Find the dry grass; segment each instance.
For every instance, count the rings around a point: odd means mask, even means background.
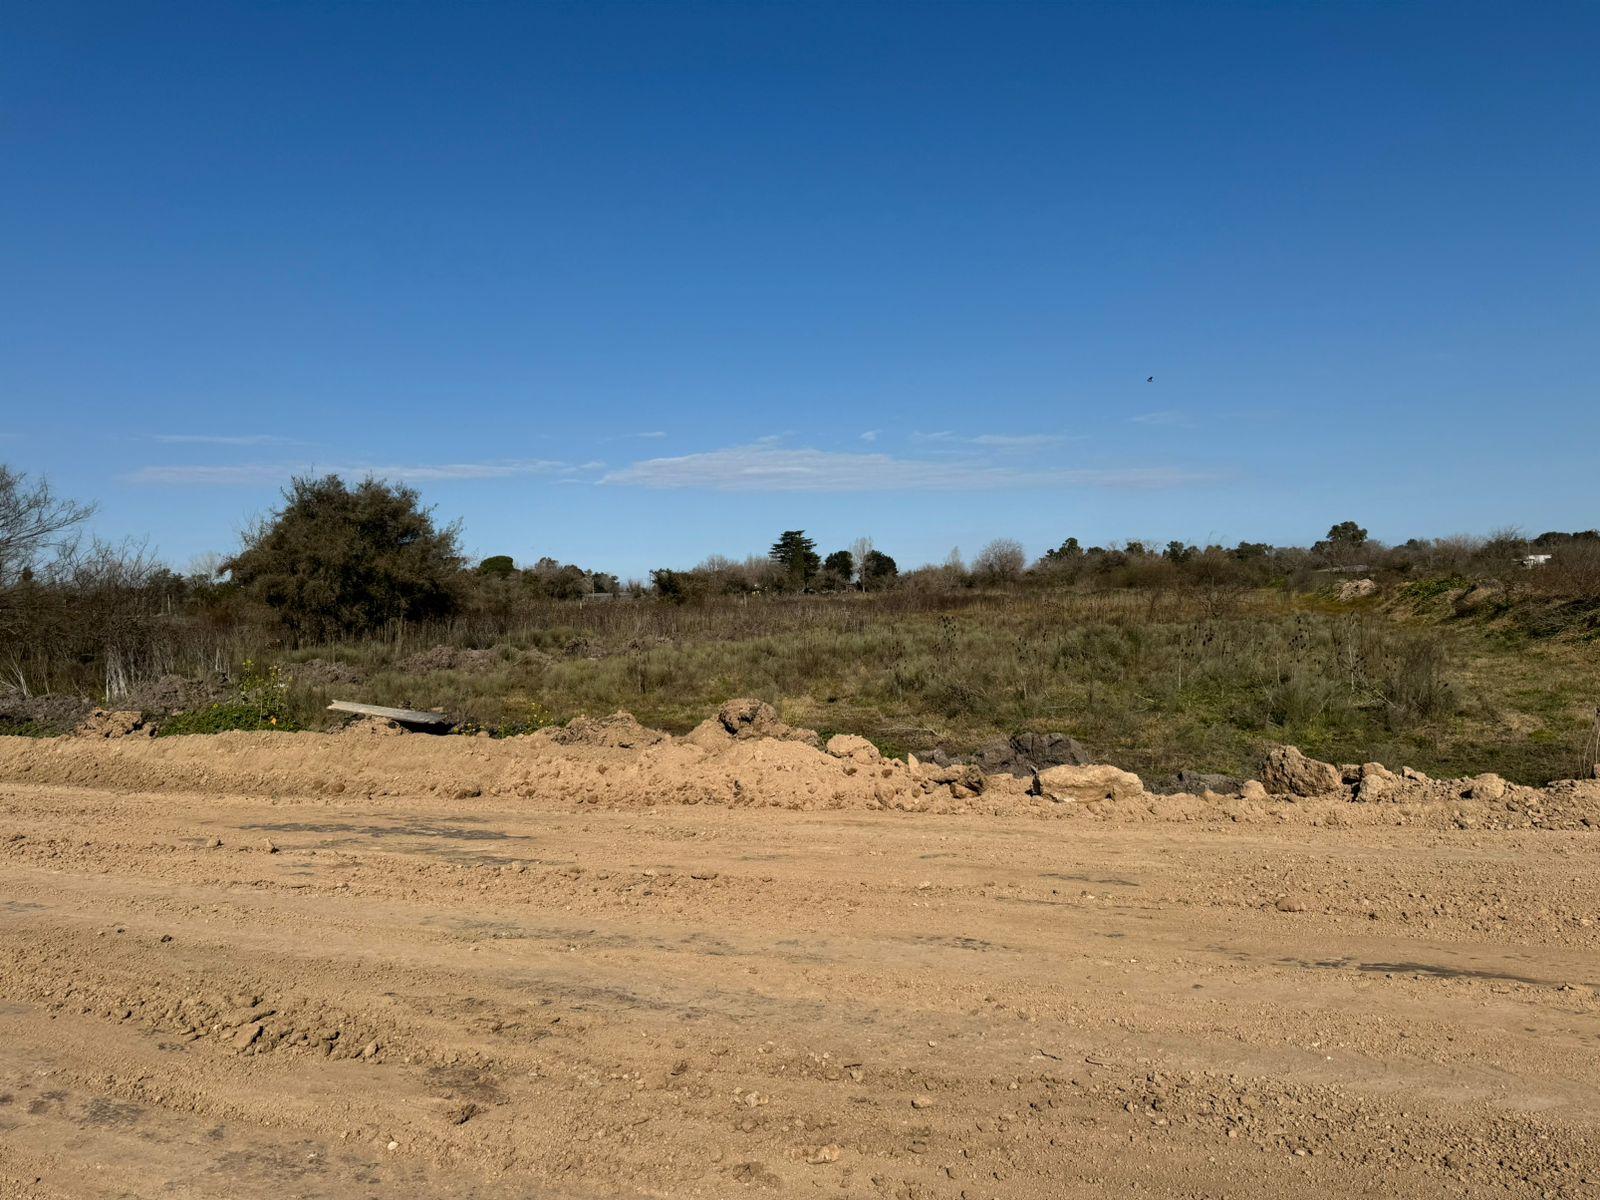
[[[1253,769],[1265,745],[1287,740],[1334,761],[1379,760],[1449,775],[1492,769],[1531,783],[1575,773],[1594,706],[1591,644],[1508,642],[1488,631],[1398,621],[1370,607],[1354,611],[1265,592],[1218,606],[1182,592],[1064,592],[806,597],[675,606],[644,602],[607,605],[542,604],[514,624],[466,620],[401,636],[298,651],[284,660],[291,679],[309,659],[338,659],[363,674],[361,685],[291,688],[300,719],[314,724],[330,696],[450,710],[480,725],[520,727],[627,707],[648,724],[685,731],[731,695],[757,695],[778,705],[787,719],[824,730],[862,732],[890,752],[970,749],[991,738],[1029,729],[1067,731],[1109,760],[1158,778],[1184,768],[1240,773]],[[489,662],[466,670],[408,672],[403,661],[435,643],[496,649]]]
[[[794,723],[867,735],[888,752],[963,751],[1020,730],[1066,731],[1108,760],[1158,779],[1184,768],[1242,774],[1254,769],[1266,745],[1287,740],[1332,761],[1378,760],[1453,776],[1492,769],[1530,784],[1589,771],[1584,749],[1600,694],[1593,602],[1469,589],[1466,581],[1441,580],[1397,588],[1386,603],[1336,604],[1323,595],[1220,587],[1129,589],[1032,588],[716,599],[681,606],[649,600],[581,603],[508,596],[442,625],[395,627],[388,635],[290,650],[276,643],[265,620],[186,616],[147,591],[135,596],[147,610],[93,626],[142,632],[121,642],[31,641],[25,671],[35,690],[76,691],[115,703],[139,703],[140,687],[161,675],[228,677],[227,691],[245,683],[244,660],[281,665],[289,683],[279,719],[313,727],[327,723],[330,697],[448,710],[480,726],[513,730],[626,707],[647,723],[682,732],[736,694],[766,698]],[[435,645],[493,650],[460,670],[421,670],[406,660]],[[360,676],[359,684],[319,685],[313,660],[339,662]],[[132,697],[113,693],[113,676],[132,685]],[[196,728],[230,718],[213,711]]]

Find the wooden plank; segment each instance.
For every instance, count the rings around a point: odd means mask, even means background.
[[[391,708],[346,701],[334,701],[327,706],[330,710],[389,719],[401,724],[416,725],[433,728],[448,728],[454,724],[453,720],[444,714],[415,710]]]

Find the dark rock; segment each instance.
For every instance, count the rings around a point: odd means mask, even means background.
[[[987,774],[1009,774],[1025,777],[1053,766],[1087,766],[1091,760],[1081,744],[1067,734],[1024,732],[1007,739],[997,739],[981,747],[969,760]]]
[[[1081,766],[1090,764],[1090,758],[1086,750],[1074,738],[1062,733],[1029,733],[1018,734],[1011,741],[1018,754],[1026,758],[1037,768],[1061,765]]]
[[[1200,795],[1207,791],[1223,795],[1239,794],[1244,781],[1240,778],[1220,773],[1181,770],[1151,789],[1160,794],[1181,794]]]

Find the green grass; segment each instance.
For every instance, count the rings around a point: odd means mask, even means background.
[[[35,721],[16,721],[0,720],[0,736],[35,737],[45,737],[54,736],[62,731],[52,728]]]
[[[258,664],[254,659],[247,659],[242,663],[235,696],[229,700],[162,718],[156,724],[157,737],[193,734],[212,734],[234,731],[297,731],[307,727],[292,709],[290,684],[280,664]]]
[[[297,731],[303,729],[304,725],[292,719],[263,714],[258,705],[245,702],[228,702],[163,718],[157,725],[157,736],[169,736],[199,734],[213,734],[232,731]]]
[[[1464,577],[1453,575],[1446,575],[1425,579],[1412,581],[1402,584],[1397,590],[1399,597],[1412,604],[1424,604],[1432,600],[1455,595],[1469,588],[1472,582]]]
[[[1378,760],[1451,776],[1492,769],[1528,783],[1574,774],[1600,695],[1593,641],[1509,636],[1496,622],[1457,620],[1446,588],[1421,597],[1440,611],[1395,613],[1267,592],[1219,608],[1173,592],[1042,592],[792,598],[679,607],[641,602],[599,612],[572,605],[549,605],[536,620],[509,631],[456,625],[433,639],[502,649],[485,670],[408,674],[397,665],[428,641],[363,642],[297,652],[279,664],[287,681],[282,720],[312,726],[326,723],[330,697],[422,708],[440,706],[480,727],[519,730],[626,707],[647,724],[685,732],[731,696],[752,695],[774,702],[791,723],[864,734],[890,753],[969,750],[995,737],[1028,730],[1069,732],[1105,759],[1158,779],[1183,768],[1243,774],[1254,769],[1267,745],[1288,741],[1330,761]],[[363,684],[303,688],[294,681],[297,662],[335,655],[366,675]]]

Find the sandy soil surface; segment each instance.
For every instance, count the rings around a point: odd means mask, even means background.
[[[896,777],[795,744],[608,746],[307,735],[0,742],[0,1197],[963,1197],[1600,1196],[1600,846],[1594,828],[1492,828],[1418,807],[1168,799],[1079,806],[991,791],[968,802],[908,803]]]

